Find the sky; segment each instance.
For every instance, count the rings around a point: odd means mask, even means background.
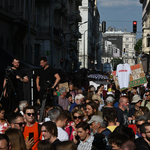
[[[125,27],[127,32],[132,32],[133,30],[133,21],[137,21],[137,33],[136,38],[138,39],[142,37],[142,4],[138,1],[140,0],[97,0],[97,5],[100,15],[100,21],[102,24],[102,21],[106,21],[106,30],[109,26],[114,27],[117,29],[122,29],[120,30],[124,31]]]

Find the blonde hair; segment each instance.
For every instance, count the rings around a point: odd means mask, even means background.
[[[141,110],[137,110],[134,115],[135,116],[135,120],[138,116],[144,115],[144,114]]]
[[[11,128],[7,130],[6,129],[5,133],[8,137],[11,144],[11,150],[27,150],[25,143],[25,142],[22,132],[20,130],[13,128],[14,129]]]

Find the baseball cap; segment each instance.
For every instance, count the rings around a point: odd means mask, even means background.
[[[131,104],[132,103],[136,103],[140,101],[142,101],[141,97],[137,94],[133,96]]]
[[[88,124],[90,124],[94,122],[103,123],[103,118],[101,116],[97,115],[93,115],[92,117],[88,122]]]
[[[107,103],[111,103],[115,100],[112,96],[108,96],[106,99],[106,101]]]

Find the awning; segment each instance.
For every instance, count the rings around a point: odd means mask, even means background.
[[[105,80],[109,79],[106,75],[96,74],[90,74],[88,77],[88,78],[99,79],[97,80],[102,79],[107,79]]]

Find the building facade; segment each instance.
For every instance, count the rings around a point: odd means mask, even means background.
[[[150,0],[140,0],[140,2],[142,5],[142,29],[143,33],[142,38],[142,51],[145,53],[149,53],[150,49]]]
[[[108,63],[113,63],[113,58],[118,58],[122,59],[124,63],[129,63],[127,64],[134,65],[135,63],[135,52],[134,47],[136,43],[136,35],[134,33],[130,32],[122,31],[120,30],[116,31],[116,29],[110,27],[106,32],[102,34],[102,60],[101,60],[103,64]]]
[[[21,59],[36,65],[39,65],[39,58],[42,56],[46,56],[48,59],[48,63],[57,69],[60,69],[68,71],[71,70],[76,70],[80,67],[81,68],[96,68],[100,62],[99,56],[100,56],[99,49],[100,51],[100,17],[99,12],[97,6],[97,0],[41,0],[0,0],[0,46],[4,49],[17,56]]]
[[[145,73],[148,73],[150,69],[150,0],[140,0],[140,2],[142,5],[142,53],[141,57],[142,55],[141,59],[143,67]]]
[[[64,70],[76,69],[78,66],[78,51],[77,42],[79,37],[81,36],[78,29],[78,22],[81,22],[81,18],[79,10],[79,6],[82,4],[82,0],[75,0],[77,1],[69,0],[55,0],[50,2],[46,0],[40,1],[41,0],[36,0],[36,16],[37,14],[36,21],[37,22],[36,26],[38,34],[35,37],[35,51],[37,55],[36,56],[36,62],[34,63],[38,63],[38,59],[40,56],[44,56],[46,55],[49,61],[48,63],[55,67],[55,68]]]
[[[79,30],[82,35],[82,36],[79,40],[79,64],[80,68],[92,68],[94,69],[98,63],[97,58],[98,60],[98,56],[97,54],[99,50],[99,46],[100,47],[98,43],[100,40],[100,26],[99,28],[100,22],[100,17],[97,6],[97,0],[82,0],[82,6],[79,7],[81,13],[80,13],[82,17],[82,21],[83,22],[79,23]]]
[[[32,63],[34,62],[34,37],[36,33],[36,31],[34,27],[34,13],[35,7],[34,0],[30,0],[30,5],[29,4],[28,6],[28,1],[26,0],[0,0],[0,46],[4,49],[16,56],[17,56],[21,59],[29,62]],[[28,18],[30,17],[30,49],[29,50],[28,31]],[[28,13],[29,11],[30,10],[30,15],[29,17]],[[30,7],[30,8],[31,9],[27,9]]]
[[[81,22],[81,18],[79,8],[82,4],[82,0],[42,0],[0,0],[0,46],[8,51],[13,54],[19,56],[20,59],[24,60],[36,65],[39,65],[39,57],[44,56],[48,57],[48,63],[54,67],[58,69],[64,69],[66,70],[78,68],[78,48],[77,43],[78,39],[81,35],[78,29],[78,22]],[[63,63],[59,62],[63,59]],[[28,32],[31,34],[28,37]],[[27,3],[30,1],[30,5]],[[29,17],[30,19],[30,24],[29,21]]]

